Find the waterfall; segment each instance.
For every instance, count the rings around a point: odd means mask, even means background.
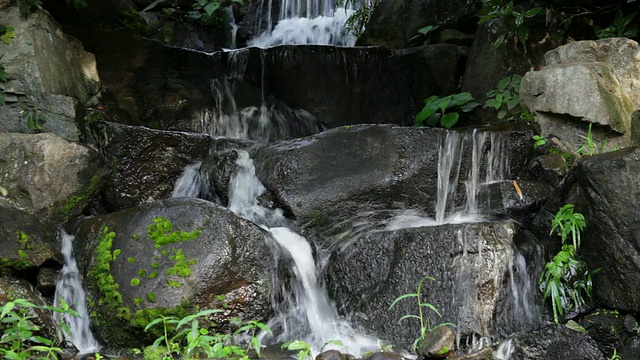
[[[296,45],[305,44],[344,46],[353,46],[356,40],[355,36],[344,31],[344,26],[348,18],[353,14],[352,6],[336,8],[332,0],[281,0],[279,19],[273,28],[271,17],[272,9],[272,0],[270,0],[264,12],[268,14],[267,29],[259,36],[249,42],[249,46],[268,47],[286,44]]]
[[[273,329],[281,329],[282,333],[276,335],[276,340],[281,341],[295,339],[303,339],[318,351],[328,340],[342,340],[344,351],[360,354],[363,349],[377,348],[376,340],[360,334],[353,329],[347,321],[339,317],[325,290],[321,286],[318,267],[313,256],[312,248],[308,241],[285,226],[287,222],[280,209],[271,210],[258,205],[257,198],[266,190],[256,176],[253,161],[246,151],[238,150],[239,156],[236,163],[238,168],[230,180],[229,210],[256,223],[268,231],[284,253],[292,260],[296,282],[294,290],[276,310],[277,314],[268,324]],[[284,284],[276,283],[282,280],[277,279],[274,288],[287,288]]]
[[[73,243],[74,237],[63,231],[61,233],[61,250],[64,260],[64,264],[57,281],[54,302],[55,306],[60,306],[62,298],[68,304],[70,308],[77,312],[80,316],[73,316],[69,314],[65,314],[55,313],[56,319],[59,323],[64,322],[69,326],[70,334],[65,334],[68,340],[74,344],[81,354],[96,352],[100,349],[100,345],[93,335],[90,329],[90,319],[86,303],[86,295],[82,283],[82,277],[79,272],[73,252]]]

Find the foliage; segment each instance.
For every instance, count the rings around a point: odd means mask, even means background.
[[[405,315],[399,319],[398,323],[405,319],[413,318],[419,320],[420,324],[420,336],[416,338],[413,345],[414,349],[417,349],[418,342],[424,338],[428,332],[440,327],[448,325],[455,326],[451,323],[441,323],[433,327],[430,326],[429,318],[425,316],[423,309],[424,307],[432,311],[441,318],[441,315],[437,308],[433,305],[427,302],[423,302],[421,298],[423,285],[426,280],[435,281],[437,280],[430,276],[424,276],[418,283],[417,288],[415,293],[410,293],[402,295],[395,299],[390,306],[389,310],[391,309],[400,301],[407,298],[416,298],[418,306],[418,315],[410,314]]]
[[[617,349],[614,349],[612,354],[611,357],[608,357],[607,360],[622,360],[622,359],[617,353]]]
[[[498,84],[498,88],[487,92],[488,99],[485,103],[485,107],[491,107],[498,111],[498,119],[505,120],[510,120],[523,119],[529,121],[533,120],[531,114],[528,109],[520,104],[519,93],[522,76],[518,74],[514,74],[500,80]]]
[[[350,33],[357,37],[361,36],[364,32],[365,28],[375,9],[382,0],[336,0],[334,3],[335,8],[342,7],[346,10],[350,8],[355,8],[355,10],[345,22],[343,32]]]
[[[530,19],[544,13],[544,9],[535,2],[533,2],[531,7],[527,10],[520,10],[515,8],[512,0],[508,1],[504,0],[483,0],[481,10],[477,13],[480,18],[478,24],[482,24],[495,19],[502,21],[505,27],[505,31],[500,33],[494,44],[495,47],[499,47],[507,42],[507,40],[513,40],[514,45],[520,44],[524,45],[528,39],[529,33]]]
[[[602,28],[595,26],[594,27],[597,38],[624,37],[631,38],[638,35],[638,29],[629,27],[630,24],[634,19],[638,12],[633,12],[626,15],[625,16],[620,8],[617,13],[613,22],[608,27]]]
[[[579,213],[574,213],[574,205],[567,204],[558,211],[552,222],[551,234],[555,233],[561,237],[563,249],[554,256],[552,261],[547,263],[539,281],[540,289],[543,294],[543,301],[550,297],[555,323],[559,322],[559,317],[572,308],[581,309],[585,304],[584,296],[590,297],[592,288],[591,274],[587,269],[586,264],[577,255],[580,245],[580,233],[587,226],[583,215]]]
[[[409,41],[412,41],[421,38],[423,38],[423,45],[427,45],[431,43],[431,38],[432,32],[438,29],[440,27],[437,25],[429,25],[418,29],[418,35],[413,36]]]
[[[469,112],[480,105],[476,102],[471,94],[467,92],[450,95],[444,97],[432,96],[424,100],[425,104],[423,108],[416,116],[415,126],[422,126],[424,125],[433,126],[439,125],[445,128],[450,128],[456,124],[459,119],[460,115],[457,111],[465,112]]]
[[[539,135],[533,135],[532,138],[534,141],[534,148],[545,145],[547,141],[546,137]]]
[[[270,330],[265,324],[255,321],[249,321],[243,322],[236,318],[236,323],[239,327],[233,334],[210,333],[209,327],[201,327],[199,320],[209,315],[224,311],[219,309],[209,309],[179,319],[171,316],[161,316],[153,320],[145,327],[146,331],[161,323],[164,333],[156,339],[151,347],[145,350],[145,359],[148,351],[154,351],[161,359],[192,358],[202,355],[209,358],[224,359],[249,359],[248,353],[251,348],[259,358],[261,347],[260,340],[255,336],[260,329],[270,334]],[[233,337],[240,334],[248,334],[250,338],[249,345],[245,348],[239,346],[233,342]],[[161,349],[161,353],[156,352]]]
[[[49,310],[62,313],[69,313],[75,316],[79,315],[67,306],[63,301],[60,308],[48,306],[38,306],[27,300],[23,299],[16,299],[0,306],[0,328],[2,332],[0,339],[0,353],[5,359],[18,360],[35,358],[42,359],[58,359],[58,353],[63,352],[60,348],[56,346],[53,340],[40,336],[37,334],[41,329],[30,320],[36,317],[28,314],[30,310],[40,309]],[[68,326],[63,326],[63,329],[68,332]]]
[[[218,0],[193,0],[191,3],[191,10],[187,12],[185,16],[186,20],[195,21],[199,21],[203,23],[212,23],[215,19],[216,12],[221,8],[222,3]],[[151,11],[159,5],[166,2],[168,0],[156,0],[141,11],[144,12]],[[173,13],[177,12],[177,9],[173,7],[164,8],[164,13]],[[243,6],[243,0],[232,0],[231,3],[237,3]]]
[[[310,345],[306,342],[302,340],[294,340],[285,342],[281,346],[281,348],[291,351],[298,351],[296,354],[296,359],[299,360],[313,359],[312,353]],[[343,345],[342,341],[338,340],[331,340],[326,342],[325,342],[320,350],[321,354],[323,352],[326,346],[331,344],[339,346]]]
[[[20,113],[22,118],[26,119],[27,127],[31,132],[38,133],[42,130],[42,124],[47,121],[44,115],[37,106],[25,106]]]

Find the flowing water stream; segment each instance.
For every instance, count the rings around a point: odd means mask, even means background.
[[[64,264],[62,270],[60,271],[56,285],[54,304],[59,307],[63,298],[70,308],[77,312],[79,316],[73,316],[69,314],[65,314],[55,313],[56,319],[59,323],[64,322],[69,326],[70,334],[66,334],[67,339],[74,344],[81,354],[90,353],[100,350],[100,346],[90,329],[90,319],[86,302],[86,295],[76,261],[73,252],[73,243],[74,237],[61,230],[61,252],[64,258]]]

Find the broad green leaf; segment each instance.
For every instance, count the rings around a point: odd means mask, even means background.
[[[2,311],[0,314],[0,319],[3,319],[9,312],[15,308],[15,302],[8,302],[2,307]]]
[[[220,8],[221,4],[217,1],[213,1],[204,6],[204,9],[208,16],[211,16],[216,10]]]
[[[498,119],[502,119],[506,116],[507,112],[506,110],[501,110],[500,112],[499,110],[498,116],[497,114]]]
[[[507,109],[511,110],[512,109],[518,105],[519,105],[519,98],[517,97],[512,97],[506,101],[507,107]]]
[[[502,79],[501,79],[498,84],[498,88],[499,90],[503,90],[507,88],[507,87],[511,82],[511,77],[506,77]]]

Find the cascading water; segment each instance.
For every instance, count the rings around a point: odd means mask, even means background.
[[[287,221],[280,209],[272,210],[260,206],[257,201],[258,197],[265,192],[265,188],[256,176],[253,161],[245,150],[237,150],[238,156],[236,163],[238,167],[231,178],[229,187],[229,210],[252,221],[267,230],[280,248],[292,261],[296,281],[293,294],[288,294],[276,309],[276,316],[267,324],[273,329],[280,329],[280,333],[275,334],[275,341],[282,341],[296,339],[303,339],[317,351],[330,340],[340,340],[343,344],[342,349],[352,353],[359,354],[364,350],[376,349],[378,343],[375,339],[358,333],[347,321],[339,317],[335,308],[329,299],[319,280],[319,273],[311,246],[307,240],[286,227]],[[173,197],[191,196],[197,192],[191,190],[202,186],[202,180],[192,172],[193,168],[188,167],[175,186]],[[282,284],[276,283],[273,288],[287,288]],[[282,281],[275,278],[276,282]]]
[[[344,31],[344,25],[346,21],[353,12],[352,8],[335,8],[332,0],[281,0],[279,20],[272,29],[271,13],[273,0],[269,0],[265,13],[268,14],[267,29],[259,36],[249,42],[249,46],[268,47],[285,44],[310,44],[344,46],[353,46],[356,40],[355,36]]]
[[[100,346],[90,329],[90,319],[86,302],[86,295],[82,283],[82,277],[79,272],[73,252],[73,243],[74,237],[62,231],[61,234],[61,252],[64,258],[64,265],[58,277],[55,294],[54,304],[59,307],[63,298],[70,308],[77,312],[79,316],[73,316],[69,314],[65,314],[55,313],[57,322],[64,322],[69,326],[70,334],[65,334],[66,338],[74,344],[81,354],[95,352],[99,350]]]

